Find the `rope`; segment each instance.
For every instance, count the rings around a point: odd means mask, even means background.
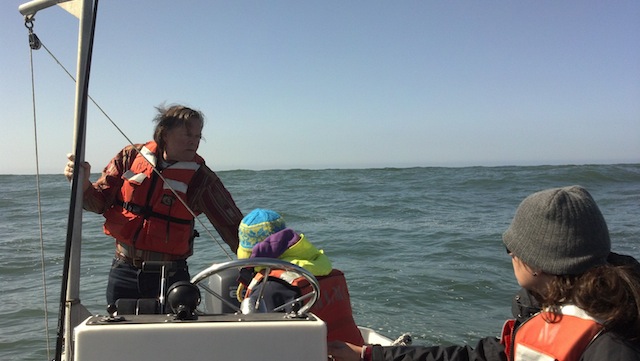
[[[35,164],[36,170],[36,186],[37,208],[39,223],[40,251],[40,258],[43,288],[44,318],[47,355],[47,359],[50,359],[50,347],[48,322],[48,300],[46,282],[46,268],[44,250],[43,221],[42,212],[39,161],[37,127],[36,105],[35,94],[35,77],[33,55],[33,50],[40,49],[40,44],[39,40],[33,31],[33,19],[28,17],[25,21],[25,26],[29,29],[30,59],[32,98],[32,105],[34,132]]]
[[[158,175],[176,197],[185,207],[198,223],[226,255],[230,260],[233,259],[232,255],[225,249],[220,240],[218,240],[204,223],[199,219],[195,213],[177,193],[166,181],[166,180],[161,173],[144,154],[138,153],[143,156],[145,160],[151,164],[154,172]],[[97,108],[126,140],[129,144],[135,147],[134,143],[116,123],[96,101],[89,95],[87,96]],[[64,71],[74,82],[76,81],[74,77],[46,46],[38,40],[39,43]]]

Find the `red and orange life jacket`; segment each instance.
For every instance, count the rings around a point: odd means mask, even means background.
[[[193,216],[171,190],[172,188],[185,202],[190,181],[203,162],[202,158],[197,155],[191,162],[176,162],[161,170],[166,183],[153,171],[156,161],[157,144],[153,141],[145,144],[132,163],[131,168],[122,175],[123,183],[115,205],[105,212],[104,233],[112,236],[120,243],[129,248],[186,257],[192,254]]]
[[[572,305],[566,305],[561,308],[561,314],[553,314],[547,311],[538,313],[520,325],[514,334],[513,320],[507,321],[502,333],[502,342],[505,346],[505,351],[510,361],[529,360],[543,360],[578,361],[585,350],[590,344],[603,330],[603,325],[580,309]]]

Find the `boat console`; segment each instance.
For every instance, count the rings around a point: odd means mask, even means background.
[[[166,305],[156,299],[118,300],[117,307],[111,308],[109,316],[92,316],[76,327],[74,333],[73,360],[110,361],[116,359],[145,360],[276,360],[280,361],[293,360],[327,361],[327,328],[324,322],[308,311],[318,299],[320,290],[317,280],[307,271],[290,263],[273,259],[250,259],[232,261],[211,266],[192,278],[191,282],[179,282],[169,287],[166,294]],[[304,303],[299,309],[289,312],[267,312],[257,304],[239,304],[235,298],[235,287],[238,268],[259,267],[268,269],[283,269],[300,274],[312,285],[313,291],[298,301]],[[206,301],[201,304],[201,293]],[[161,308],[169,312],[161,314]]]
[[[324,322],[309,314],[305,317],[292,317],[283,313],[253,313],[245,315],[227,314],[200,316],[195,320],[177,320],[174,315],[125,315],[116,320],[111,317],[92,316],[75,328],[75,339],[74,360],[109,361],[116,359],[139,360],[233,360],[241,361],[254,360],[294,360],[327,361],[326,328]]]

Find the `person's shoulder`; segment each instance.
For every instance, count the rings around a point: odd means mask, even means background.
[[[204,160],[202,160],[202,161],[199,165],[201,166],[197,169],[200,171],[206,173],[214,173],[215,175],[215,172],[208,166]]]
[[[192,179],[191,184],[195,186],[205,186],[213,184],[219,181],[219,176],[209,167],[204,163],[200,165],[200,166],[194,175]]]
[[[605,332],[596,338],[583,353],[581,360],[585,361],[598,360],[613,360],[636,361],[640,361],[640,342],[636,341],[635,342],[623,337],[616,333],[612,332]]]
[[[539,312],[541,307],[540,304],[530,292],[523,288],[521,288],[518,292],[512,299],[512,313],[514,318],[519,322],[523,322],[527,319],[531,317],[535,314]]]
[[[123,154],[130,154],[139,152],[139,150],[146,144],[128,144],[121,149],[120,153]]]
[[[208,166],[203,162],[199,167],[197,171],[197,175],[198,174],[205,177],[213,177],[218,178],[217,174]]]
[[[125,168],[129,168],[134,160],[138,154],[139,150],[145,145],[143,144],[129,144],[122,148],[119,152],[114,159],[115,164],[122,164],[121,166]]]

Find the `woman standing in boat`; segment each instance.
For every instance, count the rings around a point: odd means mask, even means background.
[[[360,347],[342,342],[330,343],[329,352],[335,360],[343,361],[360,360],[372,361],[387,360],[399,361],[422,360],[594,360],[640,360],[640,265],[634,258],[611,253],[608,229],[600,210],[589,193],[581,186],[550,189],[532,194],[521,203],[510,226],[503,235],[503,241],[511,258],[516,279],[523,289],[514,299],[514,319],[505,323],[501,338],[489,337],[481,340],[474,349],[468,346],[400,346],[382,347],[377,345]]]
[[[142,263],[146,261],[173,261],[177,266],[175,273],[170,274],[167,286],[175,282],[190,279],[186,259],[193,253],[193,241],[197,234],[194,228],[194,215],[204,213],[233,252],[237,252],[238,242],[237,230],[243,215],[219,178],[205,163],[204,159],[196,153],[202,136],[204,117],[201,112],[181,105],[176,105],[166,108],[160,107],[154,120],[156,124],[153,139],[145,144],[129,145],[122,149],[104,169],[100,178],[94,184],[89,180],[90,166],[87,162],[82,164],[85,171],[83,205],[85,209],[105,216],[104,233],[114,238],[116,250],[109,276],[107,291],[107,303],[112,304],[120,298],[157,298],[160,291],[159,272],[142,272]],[[64,174],[70,181],[73,175],[74,155],[70,155]],[[186,201],[187,209],[176,196]],[[161,177],[155,172],[154,168],[161,173]]]

